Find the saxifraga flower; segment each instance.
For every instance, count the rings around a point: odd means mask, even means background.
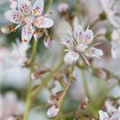
[[[36,27],[41,29],[44,28],[49,28],[53,26],[53,24],[54,24],[52,19],[48,18],[48,14],[43,15],[42,13],[44,8],[44,4],[43,0],[36,0],[34,4],[33,5],[32,7],[31,5],[31,1],[29,0],[18,0],[18,9],[12,9],[5,12],[5,17],[11,22],[15,24],[17,24],[17,25],[14,30],[16,30],[18,27],[23,26],[22,31],[22,40],[23,42],[27,42],[31,39],[35,32]]]

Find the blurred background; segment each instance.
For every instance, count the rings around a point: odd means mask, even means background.
[[[95,40],[102,43],[96,47],[103,49],[104,55],[101,59],[91,59],[89,60],[92,67],[88,68],[85,64],[83,64],[75,68],[74,73],[74,80],[72,84],[65,100],[64,106],[63,113],[70,113],[74,111],[79,112],[77,111],[81,110],[81,112],[94,117],[97,118],[99,109],[105,109],[104,104],[108,98],[116,100],[120,100],[120,44],[113,44],[114,39],[118,39],[120,42],[120,31],[119,35],[114,28],[107,19],[103,21],[99,21],[96,25],[91,28],[95,34],[101,34]],[[1,65],[0,74],[1,81],[0,88],[1,88],[0,95],[0,100],[2,100],[2,104],[0,101],[0,109],[2,110],[2,114],[0,116],[0,120],[6,120],[14,115],[22,115],[24,112],[26,95],[27,93],[29,76],[30,72],[28,62],[31,57],[31,52],[33,41],[32,39],[28,44],[21,43],[21,28],[12,33],[8,34],[10,27],[14,26],[4,16],[5,11],[9,10],[11,6],[11,0],[2,0],[0,3],[0,54],[0,67]],[[90,26],[99,16],[103,10],[100,0],[53,0],[53,2],[50,10],[51,14],[50,16],[54,21],[54,27],[49,29],[49,33],[55,41],[54,47],[47,49],[43,43],[44,35],[39,38],[38,42],[36,60],[36,69],[53,69],[59,62],[63,57],[62,55],[63,47],[60,43],[61,34],[67,31],[68,25],[68,21],[70,24],[76,15],[79,17],[79,22],[85,26]],[[45,86],[41,93],[39,93],[33,103],[28,120],[45,120],[49,119],[46,114],[48,103],[49,97],[62,89],[62,87],[56,77],[53,77],[46,87]],[[56,75],[58,77],[58,73],[63,76],[65,82],[67,78],[67,74],[69,70],[69,66],[64,64],[61,70],[60,69]],[[35,80],[33,81],[33,85],[35,86],[41,83],[43,79],[48,73],[45,73]],[[85,107],[85,109],[82,108],[85,102],[86,98],[90,101]],[[67,7],[61,6],[60,7],[61,3],[66,3]],[[75,118],[73,117],[63,119],[69,119],[73,120]],[[48,0],[44,0],[46,7]],[[118,50],[113,51],[113,46]],[[81,72],[84,68],[85,73]],[[88,92],[90,97],[89,100],[88,98]],[[115,37],[117,33],[119,37]],[[86,88],[86,84],[87,86],[87,91]],[[120,101],[117,103],[120,104]]]

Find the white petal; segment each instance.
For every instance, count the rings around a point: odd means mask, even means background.
[[[12,9],[16,9],[17,7],[17,0],[9,0],[11,10]]]
[[[22,40],[23,42],[27,42],[31,39],[33,34],[33,30],[32,25],[27,26],[29,25],[25,25],[22,29]]]
[[[120,112],[115,112],[117,113],[114,113],[112,117],[111,116],[110,120],[120,120]]]
[[[99,119],[102,120],[109,120],[109,117],[107,113],[101,110],[99,110],[98,114],[99,112]]]
[[[109,19],[112,25],[116,28],[120,28],[120,16],[115,16],[115,15],[109,18]]]
[[[34,22],[34,25],[39,28],[49,28],[53,26],[53,24],[54,24],[52,19],[44,17],[37,17]]]
[[[19,23],[23,22],[23,16],[17,11],[13,10],[9,10],[5,12],[5,16],[10,22],[18,24]]]
[[[18,9],[22,14],[26,15],[30,14],[31,6],[31,4],[30,0],[18,0]]]
[[[79,58],[79,54],[77,52],[69,51],[68,51],[64,58],[64,60],[66,64],[71,65],[76,62]]]
[[[84,37],[84,43],[87,44],[87,45],[92,43],[94,36],[93,31],[89,29],[88,28],[85,32]]]
[[[111,115],[117,111],[117,109],[113,106],[112,101],[108,100],[105,102],[105,106],[106,108],[108,113]]]
[[[65,35],[61,37],[61,44],[65,45],[67,48],[71,48],[74,47],[73,41],[74,41],[72,37],[67,35]]]
[[[32,14],[36,16],[39,15],[41,15],[43,11],[44,5],[44,4],[43,0],[36,0],[32,8]]]
[[[56,116],[57,116],[58,112],[59,112],[59,108],[55,108],[57,107],[54,105],[48,109],[47,114],[50,118],[52,118]]]
[[[88,57],[97,57],[98,58],[103,55],[103,51],[99,49],[92,47],[93,48],[89,48],[89,49],[85,51],[85,55]]]
[[[79,44],[83,39],[84,34],[84,30],[83,30],[82,26],[78,25],[80,26],[78,26],[75,28],[74,29],[74,37]]]

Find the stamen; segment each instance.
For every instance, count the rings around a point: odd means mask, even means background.
[[[25,40],[24,38],[23,42],[27,42],[26,38]]]

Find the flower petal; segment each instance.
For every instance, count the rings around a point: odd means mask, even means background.
[[[97,57],[98,58],[103,55],[103,51],[99,49],[92,47],[93,48],[89,48],[89,49],[85,51],[85,55],[88,57]]]
[[[72,51],[68,51],[64,58],[64,60],[66,64],[70,65],[76,62],[79,58],[79,54],[76,52]]]
[[[47,114],[50,118],[52,118],[56,116],[57,116],[58,113],[60,109],[58,108],[54,105],[48,109]]]
[[[111,116],[110,120],[120,120],[120,112],[115,112],[117,113],[114,113],[112,117]]]
[[[18,24],[18,23],[22,23],[23,21],[23,16],[17,11],[13,10],[9,10],[5,12],[5,16],[10,22]]]
[[[73,41],[74,41],[72,37],[67,35],[63,36],[61,38],[61,44],[65,45],[67,48],[72,48],[74,46]]]
[[[9,0],[11,10],[12,9],[16,9],[17,7],[17,0]]]
[[[36,1],[33,6],[32,9],[32,14],[36,16],[41,15],[43,11],[44,5],[44,4],[43,0],[36,0]]]
[[[53,26],[53,24],[54,24],[52,19],[48,18],[41,16],[43,17],[37,17],[34,22],[34,25],[39,28],[49,28]]]
[[[88,28],[85,32],[84,37],[84,43],[88,45],[92,43],[94,36],[93,31],[89,29]]]
[[[84,34],[84,30],[83,30],[82,26],[78,25],[80,26],[78,26],[75,28],[74,29],[74,37],[79,44],[83,39]]]
[[[110,23],[116,28],[120,28],[120,16],[115,16],[115,15],[111,17],[109,17],[109,19]]]
[[[31,8],[31,4],[30,0],[18,0],[18,10],[25,15],[31,14],[30,13]]]
[[[113,104],[111,100],[110,102],[109,98],[107,101],[106,99],[105,105],[107,112],[111,115],[117,111],[117,110]]]
[[[29,25],[25,25],[22,29],[22,40],[23,42],[27,42],[31,39],[33,34],[33,30],[32,25],[27,26]]]
[[[107,113],[101,110],[99,110],[98,114],[99,112],[99,116],[100,120],[109,120],[109,117]]]

